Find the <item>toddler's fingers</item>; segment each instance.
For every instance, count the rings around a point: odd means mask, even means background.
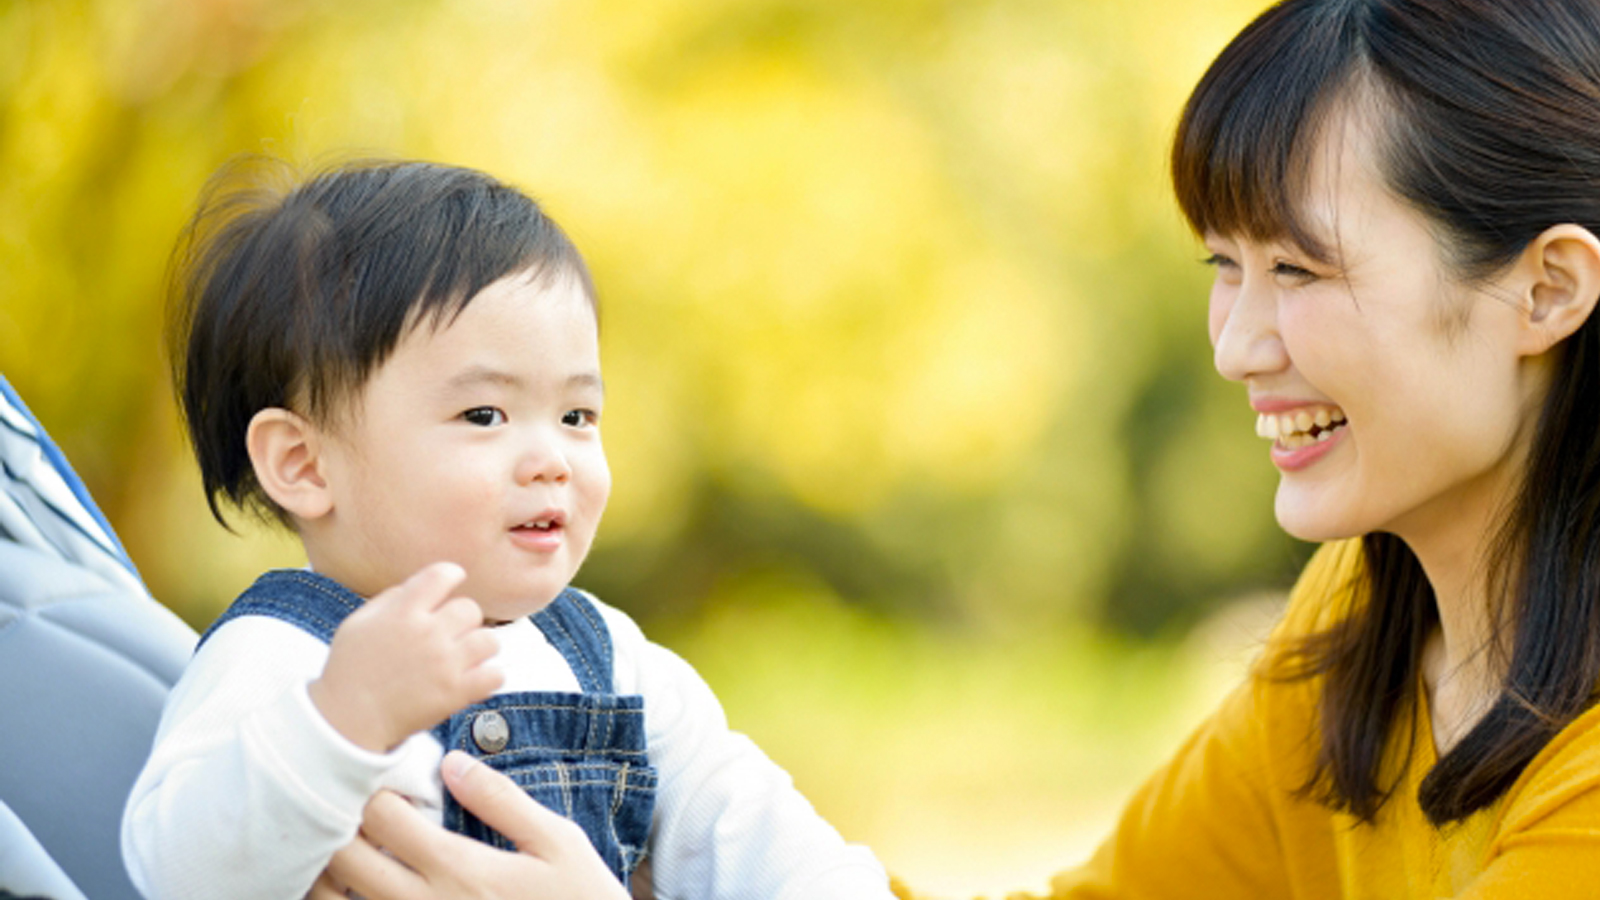
[[[464,660],[469,668],[478,666],[491,659],[499,652],[500,645],[498,636],[491,629],[479,628],[466,633],[460,640],[460,649]]]
[[[473,599],[458,596],[445,601],[435,612],[439,627],[444,634],[457,635],[483,626],[484,618],[481,608]]]
[[[442,605],[450,596],[452,591],[466,579],[464,568],[455,563],[441,561],[424,566],[401,583],[382,592],[370,601],[403,609],[430,611]]]
[[[457,701],[457,709],[485,700],[494,694],[504,684],[505,674],[498,666],[480,664],[464,673],[459,683],[461,694]]]

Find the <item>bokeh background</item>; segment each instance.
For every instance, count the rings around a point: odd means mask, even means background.
[[[208,174],[238,152],[270,153],[304,167],[366,155],[420,157],[487,169],[538,196],[588,255],[602,295],[608,445],[617,487],[595,551],[579,579],[692,661],[722,695],[734,725],[757,738],[848,837],[869,843],[913,887],[938,897],[1034,888],[1093,849],[1126,795],[1236,677],[1306,550],[1279,533],[1270,514],[1275,479],[1240,389],[1213,374],[1203,325],[1207,272],[1168,195],[1164,155],[1184,96],[1222,44],[1263,6],[1261,0],[582,0],[0,0],[0,365],[78,466],[159,598],[201,628],[264,566],[300,564],[296,542],[238,519],[238,536],[211,522],[171,401],[161,340],[166,257]]]

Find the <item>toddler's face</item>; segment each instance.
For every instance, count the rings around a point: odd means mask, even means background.
[[[314,567],[367,596],[398,583],[429,562],[447,560],[463,565],[468,578],[458,593],[478,601],[489,619],[509,620],[540,610],[571,580],[589,548],[609,494],[610,476],[597,427],[603,400],[595,314],[575,279],[531,280],[523,273],[487,285],[455,320],[436,329],[426,320],[407,334],[363,387],[347,415],[329,432],[322,467],[334,505],[309,550]]]

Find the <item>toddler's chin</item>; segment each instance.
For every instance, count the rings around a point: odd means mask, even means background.
[[[539,612],[551,603],[559,593],[546,596],[547,591],[532,599],[525,596],[514,599],[494,600],[476,599],[483,611],[486,625],[493,626],[529,617]]]

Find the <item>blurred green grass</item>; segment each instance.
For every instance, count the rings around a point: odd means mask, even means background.
[[[1204,626],[1179,639],[1131,640],[1087,625],[989,637],[876,615],[838,601],[823,585],[772,572],[749,574],[722,587],[705,617],[696,626],[655,635],[693,663],[717,691],[735,728],[749,734],[791,773],[819,810],[849,838],[870,844],[896,875],[927,896],[960,898],[1025,889],[1043,891],[1049,875],[1086,857],[1109,829],[1129,792],[1158,765],[1240,677],[1278,609],[1279,597],[1267,594],[1225,605]]]

